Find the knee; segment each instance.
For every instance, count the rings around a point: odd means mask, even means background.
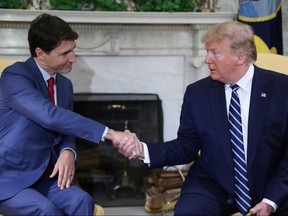
[[[90,195],[90,193],[89,195],[86,191],[84,194],[83,192],[83,196],[82,199],[86,201],[84,202],[86,202],[94,206],[94,201],[92,197]]]
[[[80,192],[78,192],[77,195],[73,196],[70,201],[68,211],[70,211],[66,213],[70,213],[67,215],[93,215],[94,207],[94,202],[92,198],[87,192],[83,191]]]
[[[47,216],[54,215],[61,215],[63,214],[61,210],[56,207],[53,203],[49,202],[42,202],[44,203],[39,203],[37,209],[35,210],[35,214],[33,212],[33,215],[47,215]]]
[[[174,209],[174,216],[182,216],[189,215],[193,215],[191,211],[191,209],[189,209],[189,210],[181,205],[180,205],[179,201],[175,204]]]
[[[74,202],[72,203],[77,203],[79,208],[81,205],[82,207],[86,206],[86,208],[90,209],[91,207],[93,211],[94,206],[94,202],[93,198],[86,192],[84,191],[81,193],[77,194],[77,196],[74,196]]]

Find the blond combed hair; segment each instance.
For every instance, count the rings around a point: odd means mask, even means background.
[[[243,53],[244,52],[247,56],[247,64],[253,63],[257,60],[257,55],[256,48],[254,40],[254,32],[253,28],[249,25],[236,21],[226,21],[228,22],[221,23],[214,26],[207,31],[204,35],[202,39],[203,42],[220,41],[224,39],[224,38],[228,38],[231,42],[230,47],[232,53],[236,55],[239,53]]]

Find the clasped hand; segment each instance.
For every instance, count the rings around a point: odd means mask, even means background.
[[[139,158],[139,157],[143,158],[144,156],[143,150],[143,146],[142,144],[135,133],[131,133],[129,130],[125,130],[124,132],[115,131],[114,138],[113,136],[112,142],[114,147],[116,147],[121,154],[130,159],[135,158]]]

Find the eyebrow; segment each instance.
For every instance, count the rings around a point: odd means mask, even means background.
[[[63,55],[67,54],[76,48],[76,43],[73,48],[64,52],[62,52],[59,54]]]

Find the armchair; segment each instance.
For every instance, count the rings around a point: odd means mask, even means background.
[[[254,63],[259,67],[271,70],[278,72],[283,73],[288,75],[288,56],[281,55],[277,54],[267,53],[257,53],[257,61]]]
[[[18,60],[4,59],[0,59],[0,76],[1,74],[6,67],[16,62]]]

